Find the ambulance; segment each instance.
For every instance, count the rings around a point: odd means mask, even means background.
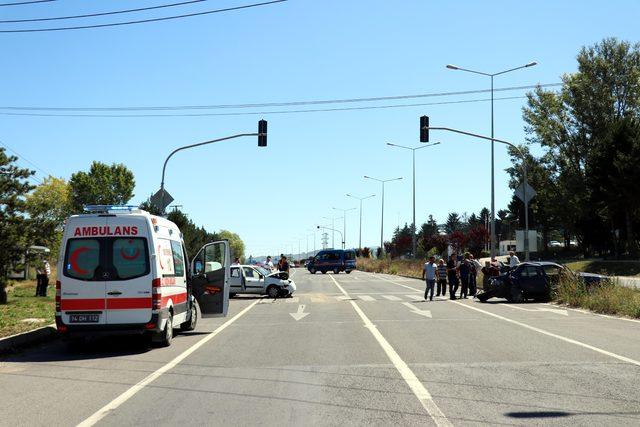
[[[213,317],[226,316],[228,307],[230,254],[228,241],[216,241],[204,245],[190,262],[184,245],[182,233],[173,222],[131,206],[99,206],[86,206],[87,213],[69,217],[66,222],[61,246],[56,285],[56,323],[59,333],[76,345],[86,338],[102,335],[139,334],[150,338],[158,346],[170,346],[175,330],[187,331],[195,329],[199,317]]]

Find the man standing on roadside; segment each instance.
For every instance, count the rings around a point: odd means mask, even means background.
[[[426,280],[426,286],[424,298],[426,302],[429,293],[429,300],[432,301],[433,299],[434,289],[436,278],[437,265],[435,263],[435,256],[430,256],[428,260],[424,265],[422,274],[422,278]]]
[[[460,264],[459,269],[460,278],[461,284],[461,293],[460,298],[466,299],[468,294],[469,284],[471,272],[471,264],[469,259],[470,255],[469,253],[465,253],[464,257]]]
[[[516,267],[520,263],[519,259],[512,250],[509,253],[509,267],[512,268]]]
[[[278,270],[282,272],[286,272],[289,276],[290,266],[285,255],[284,257],[284,254],[280,256],[282,257],[278,263]]]
[[[274,268],[274,264],[273,264],[271,256],[267,256],[266,262],[264,264],[264,268],[268,270],[269,272],[273,272]]]
[[[447,263],[447,272],[449,284],[449,291],[450,299],[454,300],[458,288],[459,283],[457,273],[457,259],[455,251],[451,255]]]
[[[37,283],[36,292],[36,296],[47,297],[47,289],[49,280],[49,276],[51,272],[50,266],[47,260],[45,258],[36,269],[36,277]]]

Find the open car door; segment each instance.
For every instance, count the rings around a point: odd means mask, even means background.
[[[230,253],[229,242],[225,240],[208,243],[203,246],[191,262],[191,284],[193,294],[199,304],[202,315],[202,317],[222,317],[227,315],[229,298],[230,258]]]

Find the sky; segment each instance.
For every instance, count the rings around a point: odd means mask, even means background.
[[[192,220],[210,230],[228,229],[239,234],[246,244],[246,256],[303,251],[321,247],[317,226],[332,223],[322,217],[342,216],[337,210],[360,206],[345,194],[377,196],[363,202],[362,246],[379,246],[381,209],[380,184],[363,178],[364,174],[382,179],[404,177],[386,185],[384,235],[389,240],[395,227],[412,221],[411,152],[386,146],[386,142],[419,147],[419,116],[429,115],[431,126],[444,126],[490,135],[490,105],[487,93],[330,105],[142,112],[147,114],[244,113],[240,115],[157,117],[69,117],[17,116],[5,107],[110,107],[244,104],[409,95],[489,89],[489,78],[444,68],[447,63],[491,73],[536,61],[539,65],[496,77],[495,88],[558,83],[562,74],[574,72],[579,48],[612,36],[633,42],[640,41],[640,1],[473,1],[291,0],[278,4],[162,22],[71,31],[0,34],[3,63],[0,69],[0,142],[20,154],[19,164],[36,170],[36,181],[50,174],[67,179],[75,172],[88,169],[92,161],[124,164],[135,173],[135,204],[143,201],[159,189],[163,160],[176,147],[236,134],[256,132],[258,119],[269,120],[268,148],[259,148],[255,137],[240,138],[180,152],[167,165],[166,188]],[[472,213],[490,205],[490,143],[454,134],[432,131],[430,140],[442,143],[416,152],[416,211],[418,227],[431,214],[441,224],[449,212]],[[60,0],[32,5],[0,7],[0,20],[63,16],[174,3],[161,0],[104,1]],[[89,19],[26,24],[0,24],[0,29],[37,28],[113,22],[190,13],[248,4],[252,0],[218,0],[151,11]],[[526,136],[522,118],[525,90],[496,93],[496,97],[519,97],[495,102],[495,137],[522,144]],[[505,146],[495,146],[496,211],[506,207],[511,197],[506,170],[510,163]],[[346,213],[346,247],[358,246],[358,209]],[[297,113],[280,111],[393,105],[389,108]],[[66,114],[70,112],[39,110],[35,113]],[[466,103],[432,104],[468,100],[483,100]],[[433,105],[394,107],[417,103]]]

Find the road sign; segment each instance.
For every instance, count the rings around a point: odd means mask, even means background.
[[[160,189],[150,198],[150,202],[158,209],[162,212],[164,212],[166,208],[171,204],[174,199],[165,189]],[[164,193],[164,198],[163,196]]]
[[[527,200],[524,199],[524,186],[525,185],[521,184],[516,188],[515,193],[516,197],[517,197],[522,201],[528,203],[536,194],[535,190],[527,183],[526,188],[526,194]]]

